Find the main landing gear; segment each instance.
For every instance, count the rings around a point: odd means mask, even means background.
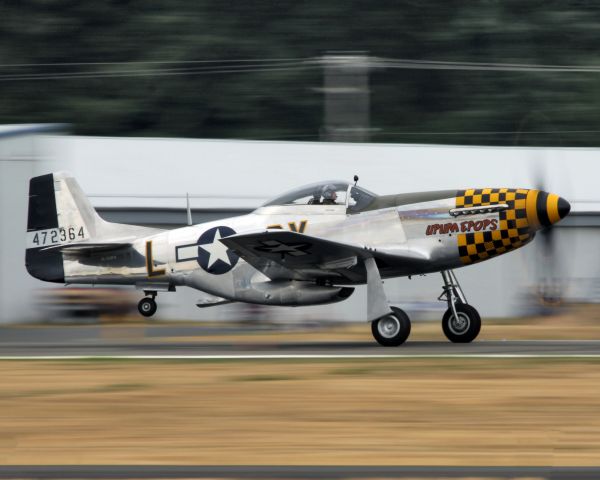
[[[138,304],[138,310],[140,314],[146,317],[151,317],[156,313],[157,309],[157,304],[155,300],[157,293],[156,291],[143,291],[147,296],[140,300]]]
[[[481,328],[481,319],[479,313],[475,308],[468,304],[465,296],[452,270],[447,270],[441,272],[444,283],[443,291],[438,300],[443,300],[443,296],[449,306],[442,318],[442,328],[445,335],[451,342],[458,343],[471,343],[478,335]]]
[[[371,322],[372,333],[377,342],[383,346],[398,346],[405,342],[409,335],[411,330],[411,323],[407,314],[402,310],[396,307],[390,307],[393,312]]]
[[[441,271],[444,284],[443,291],[438,300],[447,301],[448,307],[442,318],[442,329],[447,338],[453,343],[468,343],[473,341],[479,334],[481,327],[481,317],[475,308],[469,305],[457,279],[452,270]],[[371,322],[372,335],[381,346],[399,346],[407,340],[411,330],[411,323],[407,314],[401,309],[391,306],[391,312],[378,318]]]

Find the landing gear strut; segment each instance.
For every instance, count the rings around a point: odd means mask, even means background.
[[[481,319],[479,314],[475,308],[469,305],[457,279],[452,270],[446,270],[441,272],[444,283],[443,292],[437,300],[445,300],[449,306],[442,319],[442,328],[446,336],[451,342],[458,343],[468,343],[473,341],[479,334],[481,327]]]
[[[157,292],[155,291],[144,291],[145,295],[149,295],[140,300],[138,304],[138,310],[140,314],[146,317],[150,317],[156,313],[157,309],[157,305],[155,299]]]
[[[372,333],[375,339],[380,345],[388,347],[394,346],[398,346],[405,342],[410,333],[411,327],[410,319],[405,312],[398,308],[388,306],[388,301],[383,288],[383,284],[375,259],[371,257],[364,260],[365,267],[367,275],[367,315],[371,325]]]

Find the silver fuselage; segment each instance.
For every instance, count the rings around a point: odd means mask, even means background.
[[[380,269],[383,278],[432,272],[462,266],[457,247],[457,236],[451,233],[444,235],[426,235],[427,227],[432,224],[454,221],[448,212],[455,206],[455,196],[444,200],[398,206],[347,215],[345,205],[300,206],[296,205],[262,207],[250,214],[166,231],[146,231],[133,242],[133,246],[126,250],[95,255],[86,259],[64,255],[65,282],[77,284],[132,284],[141,289],[164,290],[178,286],[188,286],[223,298],[261,303],[274,303],[265,300],[259,285],[273,281],[274,275],[268,277],[240,258],[230,271],[214,274],[201,267],[198,257],[198,241],[206,231],[227,226],[238,234],[260,231],[275,226],[330,240],[376,250],[386,254],[392,261],[398,253],[398,262],[390,262]],[[407,266],[403,260],[406,251],[417,252],[431,260],[425,267]],[[498,219],[498,213],[474,215],[469,220]],[[366,282],[362,279],[337,281],[338,284],[358,284]],[[152,265],[147,264],[147,249],[150,241]],[[253,291],[260,292],[255,296],[249,295]],[[281,282],[287,280],[282,272]]]
[[[168,231],[106,222],[95,211],[73,178],[62,172],[31,178],[25,266],[31,275],[42,280],[60,283],[98,285],[133,285],[148,292],[171,291],[180,286],[188,286],[211,296],[204,303],[208,305],[231,301],[276,305],[314,305],[344,300],[353,292],[353,285],[368,283],[372,288],[380,279],[449,270],[489,259],[521,247],[532,240],[537,230],[552,225],[569,213],[570,205],[559,196],[536,190],[500,188],[453,190],[380,196],[345,182],[330,182],[302,187],[277,198],[247,215],[190,226]]]

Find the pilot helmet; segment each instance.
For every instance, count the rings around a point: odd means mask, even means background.
[[[337,197],[336,189],[334,185],[329,184],[329,185],[324,186],[322,190],[322,195],[325,200],[335,200]]]

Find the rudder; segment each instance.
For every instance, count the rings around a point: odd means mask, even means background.
[[[29,186],[29,203],[27,224],[26,257],[26,267],[29,273],[36,278],[46,281],[64,283],[63,255],[59,250],[47,248],[56,245],[85,241],[100,235],[106,222],[100,218],[89,202],[74,178],[67,174],[60,172],[38,176],[31,178]]]

